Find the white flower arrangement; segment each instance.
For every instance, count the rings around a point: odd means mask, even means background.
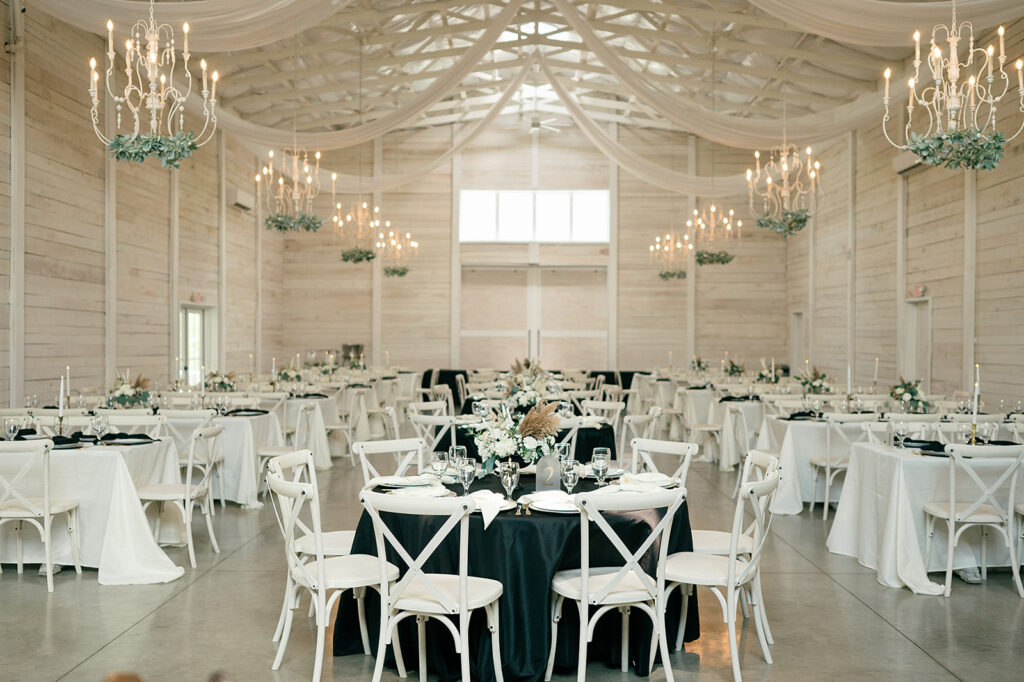
[[[828,380],[828,376],[821,372],[815,366],[810,373],[799,378],[800,383],[802,384],[807,393],[814,394],[823,394],[832,392],[832,387]]]
[[[280,370],[277,377],[279,381],[292,382],[301,381],[301,372],[296,369],[288,367]]]
[[[925,413],[932,405],[924,397],[920,390],[921,381],[906,381],[901,376],[899,382],[895,385],[891,387],[890,396],[904,404],[909,412],[918,413]]]
[[[111,389],[108,401],[108,407],[118,407],[127,408],[146,404],[150,397],[148,391],[149,380],[140,376],[133,381],[127,376],[117,377],[117,381]]]
[[[235,377],[234,373],[218,373],[210,372],[205,379],[205,387],[207,391],[214,392],[231,392],[235,391],[235,385],[234,381]]]
[[[485,423],[481,429],[473,433],[475,445],[483,462],[483,468],[486,473],[493,471],[497,461],[517,456],[527,463],[534,463],[542,457],[553,452],[557,430],[558,418],[552,415],[556,404],[552,403],[532,407],[528,413],[522,416],[511,415],[494,418]]]

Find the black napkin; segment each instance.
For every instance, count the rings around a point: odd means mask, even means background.
[[[689,386],[688,385],[687,390],[707,390],[713,387],[709,384],[703,384],[705,385]]]
[[[945,453],[945,444],[938,441],[910,439],[908,438],[903,441],[903,447],[908,448],[914,448],[933,453]]]
[[[139,440],[151,442],[155,442],[149,435],[141,433],[137,434],[121,433],[110,433],[101,437],[101,441],[106,442],[125,440]]]
[[[269,414],[267,410],[255,408],[236,408],[225,413],[226,416],[256,416]]]
[[[812,411],[797,411],[789,415],[786,419],[789,420],[807,420],[816,419],[820,417],[820,413]]]
[[[80,444],[81,441],[73,435],[70,437],[55,435],[50,438],[54,444],[54,448],[58,448]]]
[[[307,399],[324,399],[330,397],[325,394],[321,393],[307,393],[300,396],[295,396],[297,397]]]
[[[986,443],[987,445],[1002,446],[1015,446],[1021,444],[1012,441],[1000,440],[991,440]]]
[[[719,403],[726,402],[751,401],[755,401],[759,400],[759,396],[747,396],[728,395],[719,399]]]
[[[76,431],[71,436],[76,442],[89,443],[96,443],[100,441],[97,436],[90,434],[85,434],[80,431]]]
[[[348,388],[370,388],[370,386],[365,384],[357,383],[355,384],[350,384],[349,383]]]

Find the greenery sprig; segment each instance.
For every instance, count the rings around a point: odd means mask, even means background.
[[[806,208],[790,211],[783,211],[779,217],[772,217],[768,215],[764,215],[757,217],[757,226],[763,229],[767,229],[783,236],[784,238],[796,233],[804,228],[809,218],[809,212]]]
[[[730,358],[724,369],[725,375],[731,377],[735,377],[742,376],[745,370],[743,365],[736,363]]]
[[[687,274],[685,270],[678,269],[676,270],[663,270],[659,272],[659,276],[662,280],[667,281],[674,279],[682,280],[686,278]]]
[[[199,148],[194,141],[194,134],[190,131],[184,131],[171,136],[164,136],[156,134],[146,134],[133,137],[129,135],[118,135],[111,139],[108,148],[113,158],[118,161],[128,161],[141,163],[150,157],[156,157],[160,159],[162,166],[167,167],[179,168],[181,160],[191,157],[192,152]]]
[[[267,229],[273,229],[281,232],[298,231],[314,232],[318,231],[322,225],[323,219],[317,216],[304,213],[300,213],[296,216],[291,216],[281,213],[276,213],[268,216],[265,220],[265,225]]]
[[[384,266],[383,271],[384,275],[388,277],[404,277],[409,273],[409,266]]]
[[[342,251],[341,256],[341,261],[349,263],[359,263],[372,261],[376,256],[376,252],[372,250],[359,247],[352,248]]]
[[[726,251],[721,251],[715,252],[704,250],[696,251],[695,258],[698,266],[711,265],[724,265],[729,263],[734,259],[733,255]]]
[[[988,170],[996,168],[1004,154],[1005,136],[1000,130],[987,136],[977,129],[968,129],[937,133],[929,136],[912,133],[908,136],[907,148],[927,164],[954,169],[962,168]]]

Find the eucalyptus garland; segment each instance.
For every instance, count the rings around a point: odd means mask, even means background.
[[[383,271],[384,275],[388,277],[404,277],[409,273],[409,266],[384,266]]]
[[[179,168],[181,159],[189,158],[198,147],[194,141],[194,134],[190,131],[184,131],[171,136],[164,136],[156,134],[147,134],[134,136],[126,135],[118,135],[111,139],[108,148],[113,158],[118,161],[128,161],[141,163],[150,157],[156,157],[160,159],[162,166],[167,167]]]
[[[341,261],[349,263],[359,263],[372,261],[376,256],[376,252],[370,249],[356,247],[342,251],[341,256]]]
[[[268,216],[265,220],[265,225],[267,229],[273,229],[281,232],[298,231],[314,232],[318,231],[322,225],[322,218],[304,213],[300,213],[296,216],[291,216],[281,213],[276,213]]]
[[[674,279],[682,280],[686,278],[687,274],[686,270],[677,269],[679,270],[663,270],[659,273],[659,277],[666,282]]]
[[[907,148],[927,164],[954,169],[962,168],[988,170],[996,168],[1004,154],[1005,136],[1000,130],[987,136],[977,129],[968,129],[938,133],[928,136],[912,133],[908,136]]]
[[[715,252],[704,250],[700,250],[695,253],[696,262],[698,266],[711,265],[726,265],[734,259],[733,255],[726,251],[721,251]]]
[[[779,217],[772,217],[768,215],[762,215],[757,218],[757,226],[761,228],[770,230],[779,234],[785,238],[803,229],[809,218],[809,213],[807,209],[800,209],[791,211],[783,211]]]

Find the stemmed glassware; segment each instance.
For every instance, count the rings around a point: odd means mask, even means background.
[[[603,486],[605,477],[607,475],[610,463],[610,448],[598,447],[600,448],[594,448],[591,461],[591,466],[594,474],[598,482],[598,486]]]
[[[4,421],[4,434],[7,440],[13,441],[21,428],[21,420],[18,418],[6,418]]]
[[[91,427],[93,432],[97,438],[102,438],[107,432],[109,427],[107,417],[101,414],[98,414],[91,419]]]
[[[500,476],[502,485],[506,492],[509,501],[512,501],[512,493],[518,485],[520,474],[520,468],[518,463],[514,461],[505,461],[500,464]]]
[[[560,464],[560,468],[563,469],[572,461],[570,446],[568,443],[556,443],[554,447],[555,454]]]
[[[475,463],[471,460],[460,458],[457,471],[459,480],[463,487],[463,496],[468,495],[468,490],[476,476],[476,470]]]
[[[897,442],[898,447],[902,448],[908,434],[908,425],[906,421],[902,420],[896,420],[893,425],[894,432]]]
[[[568,466],[563,467],[561,473],[562,481],[566,488],[568,493],[571,495],[574,488],[579,481],[580,469],[577,464],[571,462]]]
[[[448,467],[448,453],[445,451],[433,451],[430,463],[430,467],[435,476],[439,478],[444,474]]]
[[[460,466],[467,457],[467,450],[465,446],[450,446],[448,452],[448,461],[454,466]]]

